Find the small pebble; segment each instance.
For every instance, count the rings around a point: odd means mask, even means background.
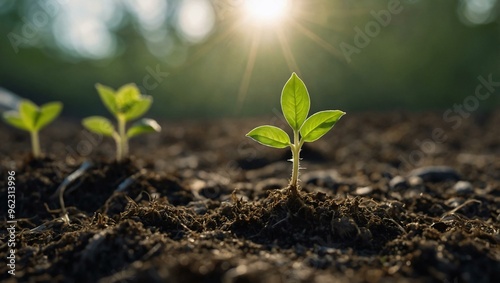
[[[320,187],[331,188],[335,188],[340,182],[340,176],[336,170],[328,170],[324,171],[316,171],[308,172],[304,174],[300,177],[302,181],[306,184],[312,184]]]
[[[410,177],[420,177],[423,181],[428,182],[441,182],[450,180],[455,181],[460,180],[460,176],[455,169],[447,166],[427,166],[429,167],[424,167],[412,170],[408,175]]]
[[[422,191],[421,189],[411,188],[412,189],[404,190],[403,193],[403,197],[407,199],[410,199],[419,197],[421,195]]]
[[[444,204],[452,208],[454,208],[458,206],[464,202],[463,198],[453,197],[445,201]]]
[[[423,179],[417,176],[412,176],[408,179],[409,184],[413,187],[418,186],[423,184]]]
[[[370,187],[360,187],[359,189],[358,187],[354,193],[357,195],[364,196],[369,194],[374,190]]]
[[[390,180],[389,183],[390,188],[393,189],[404,188],[408,188],[408,184],[405,178],[401,176],[396,176]]]
[[[473,192],[473,187],[471,183],[467,181],[459,181],[453,186],[453,190],[458,194],[469,194]]]

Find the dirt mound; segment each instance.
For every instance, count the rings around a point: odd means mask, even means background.
[[[480,123],[473,119],[464,120],[460,131],[447,131],[447,142],[434,144],[434,151],[421,153],[418,162],[408,163],[412,153],[421,150],[415,142],[425,140],[435,127],[447,128],[439,114],[368,113],[351,115],[329,135],[308,147],[304,156],[300,197],[290,196],[286,187],[291,168],[284,160],[288,153],[255,145],[244,138],[244,132],[263,121],[227,121],[181,122],[169,125],[163,135],[134,140],[130,146],[136,157],[119,164],[111,161],[113,144],[105,140],[93,149],[92,157],[68,154],[63,151],[52,151],[54,155],[40,160],[32,160],[24,151],[30,145],[14,130],[0,124],[2,148],[0,152],[0,199],[7,201],[7,170],[16,171],[16,276],[9,276],[6,264],[0,265],[0,279],[10,282],[330,282],[334,280],[349,282],[403,281],[410,282],[496,282],[500,277],[500,185],[500,163],[497,156],[500,151],[499,115],[491,115]],[[61,148],[61,144],[76,148],[71,136],[82,136],[73,123],[61,123],[57,130],[47,132],[56,143],[43,142],[48,149]],[[8,232],[2,229],[0,257],[6,259]],[[61,188],[70,224],[64,220],[59,195]],[[0,218],[7,220],[7,210],[1,209]]]

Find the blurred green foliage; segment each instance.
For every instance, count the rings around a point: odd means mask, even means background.
[[[93,113],[106,113],[94,91],[95,82],[116,87],[133,81],[156,100],[151,111],[154,116],[168,118],[190,118],[259,115],[273,115],[273,109],[279,109],[276,97],[292,71],[299,73],[316,99],[311,106],[312,112],[326,107],[345,110],[430,109],[445,109],[473,94],[478,83],[477,77],[492,74],[500,82],[500,1],[490,0],[400,0],[401,13],[392,14],[387,26],[379,25],[380,31],[373,37],[369,37],[369,43],[347,60],[339,46],[344,42],[354,47],[358,28],[364,31],[368,24],[377,21],[372,14],[388,9],[389,2],[397,0],[356,1],[336,0],[294,0],[298,12],[279,27],[295,62],[287,58],[275,27],[262,25],[258,28],[239,24],[238,3],[244,0],[212,0],[214,28],[205,38],[196,42],[186,39],[177,22],[183,1],[168,1],[161,14],[165,15],[164,22],[152,29],[145,29],[131,9],[124,8],[127,1],[107,1],[119,15],[114,23],[108,25],[115,47],[112,53],[105,56],[89,57],[64,47],[58,40],[57,18],[65,9],[57,9],[58,5],[75,5],[76,1],[49,0],[41,1],[5,1],[0,6],[0,86],[38,103],[55,100],[64,101],[66,114],[80,117]],[[14,34],[23,37],[23,31],[38,17],[39,24],[32,36],[16,48]],[[255,63],[245,92],[244,77],[253,44],[257,47]],[[486,110],[498,105],[498,100],[493,96],[480,108]],[[463,7],[476,3],[476,17]],[[164,35],[160,41],[150,40],[156,31]],[[91,32],[82,40],[95,40]],[[101,1],[88,1],[87,5],[98,5]],[[46,24],[43,20],[42,13],[48,15]],[[43,9],[49,3],[53,10]]]

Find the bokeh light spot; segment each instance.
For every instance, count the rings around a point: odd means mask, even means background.
[[[466,24],[479,25],[488,23],[495,19],[495,13],[493,13],[497,0],[463,0],[459,8],[459,15],[462,21]]]
[[[196,43],[201,41],[207,37],[211,32],[214,26],[215,21],[215,17],[213,9],[210,3],[205,0],[184,0],[181,5],[178,17],[178,21],[179,29],[183,38],[192,43]]]

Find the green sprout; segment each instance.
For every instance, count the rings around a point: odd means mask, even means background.
[[[128,139],[144,133],[157,132],[161,132],[161,127],[155,120],[144,118],[136,122],[127,130],[126,127],[127,122],[137,119],[150,109],[153,97],[145,95],[141,95],[139,90],[135,84],[128,84],[123,86],[116,91],[109,87],[97,83],[96,88],[104,105],[116,118],[118,125],[117,131],[110,120],[104,117],[98,116],[93,116],[83,119],[82,124],[89,130],[95,133],[111,137],[115,140],[117,148],[117,161],[122,161],[128,154]]]
[[[310,98],[306,87],[302,80],[294,73],[284,86],[281,96],[281,107],[285,118],[293,131],[294,142],[292,144],[288,133],[277,127],[268,125],[260,126],[250,131],[246,136],[264,145],[275,148],[282,148],[291,147],[293,167],[291,180],[289,186],[291,194],[296,196],[298,193],[298,181],[300,152],[302,147],[305,142],[313,142],[319,139],[329,131],[346,112],[338,110],[331,110],[321,111],[314,114],[307,118],[310,107]]]
[[[39,106],[28,100],[23,100],[19,103],[17,111],[8,111],[3,114],[3,117],[7,123],[17,128],[30,132],[31,138],[33,158],[39,158],[42,156],[39,139],[39,131],[58,117],[63,107],[62,102],[52,102]]]

